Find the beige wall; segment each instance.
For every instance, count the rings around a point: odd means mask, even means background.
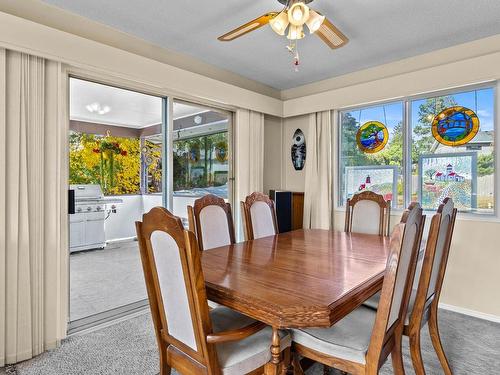
[[[305,135],[307,145],[309,120],[309,115],[303,115],[284,119],[279,119],[270,116],[266,116],[265,123],[265,138],[264,142],[265,146],[264,165],[264,190],[267,191],[271,188],[294,191],[303,192],[305,184],[305,169],[307,166],[301,171],[296,171],[292,165],[291,156],[292,136],[299,127]]]
[[[28,53],[67,64],[76,75],[82,74],[86,77],[101,80],[103,76],[112,84],[115,80],[117,85],[124,85],[154,94],[170,96],[231,109],[244,108],[281,117],[283,102],[279,99],[198,74],[146,57],[49,27],[0,11],[0,47]]]

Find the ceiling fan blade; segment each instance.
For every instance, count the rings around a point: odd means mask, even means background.
[[[326,18],[321,26],[316,32],[316,33],[330,48],[334,49],[339,48],[345,45],[349,40],[344,34],[327,19]]]
[[[259,28],[269,23],[269,21],[275,17],[279,12],[269,12],[227,33],[217,38],[220,41],[231,41],[246,34]]]

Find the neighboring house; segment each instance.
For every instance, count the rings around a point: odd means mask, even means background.
[[[465,177],[462,176],[458,174],[453,170],[453,166],[451,164],[447,164],[446,172],[437,172],[434,177],[436,181],[446,181],[461,182],[465,181]]]

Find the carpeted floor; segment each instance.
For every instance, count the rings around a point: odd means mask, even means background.
[[[132,375],[153,375],[158,373],[156,344],[150,314],[145,314],[91,333],[66,339],[59,349],[45,353],[34,359],[0,370],[1,375],[105,375],[109,374]],[[443,343],[455,375],[495,375],[500,374],[500,324],[477,319],[443,310],[440,314],[440,321]],[[423,355],[428,375],[443,374],[432,348],[426,327],[423,339]],[[405,337],[405,361],[407,374],[414,374],[408,353],[407,341]],[[381,370],[382,375],[392,375],[392,368],[389,360]],[[308,370],[307,375],[321,375],[323,370],[319,365]]]

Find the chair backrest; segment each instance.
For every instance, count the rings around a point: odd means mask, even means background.
[[[166,209],[162,207],[155,207],[149,213],[143,214],[143,222],[136,222],[136,228],[150,306],[157,339],[160,350],[167,344],[172,344],[179,350],[200,363],[207,365],[209,357],[216,358],[215,349],[206,344],[206,335],[212,331],[200,257],[196,239],[193,233],[184,229],[181,219],[173,215]]]
[[[412,203],[404,213],[400,223],[396,225],[391,237],[390,252],[387,262],[386,272],[384,278],[378,310],[370,344],[368,355],[378,361],[385,345],[391,345],[395,341],[390,339],[398,328],[402,329],[409,299],[416,266],[418,251],[420,244],[425,218],[422,214],[422,209],[418,203]]]
[[[346,206],[345,227],[345,232],[365,233],[370,234],[389,235],[390,219],[390,213],[391,201],[385,201],[383,196],[371,191],[365,191],[354,195],[352,198],[347,200]]]
[[[235,238],[232,214],[230,204],[225,202],[223,198],[210,194],[201,197],[195,201],[193,207],[188,206],[188,214],[190,226],[190,230],[196,233],[200,250],[206,250],[235,243]]]
[[[457,211],[451,198],[445,198],[443,202],[439,207],[431,222],[424,259],[418,280],[417,292],[412,296],[415,298],[412,311],[407,311],[412,321],[416,319],[419,325],[422,318],[424,310],[428,308],[431,303],[438,303],[447,264]]]
[[[274,202],[265,194],[259,192],[255,192],[246,197],[245,201],[241,203],[241,207],[245,237],[246,240],[252,240],[277,234],[278,230]]]

